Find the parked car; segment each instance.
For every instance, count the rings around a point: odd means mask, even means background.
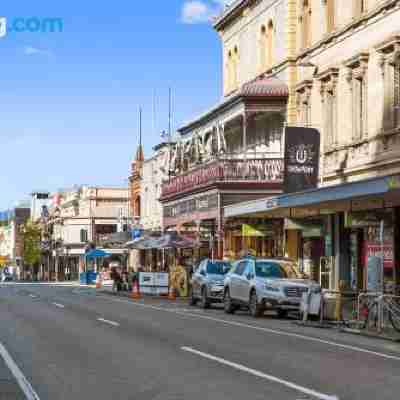
[[[208,308],[213,303],[221,303],[223,300],[224,278],[233,266],[228,261],[212,260],[208,258],[201,261],[192,275],[191,286],[190,304],[195,306],[199,300],[203,308]]]
[[[285,317],[289,311],[299,311],[301,302],[302,294],[310,289],[314,291],[321,291],[320,286],[316,282],[303,278],[298,272],[293,261],[289,259],[279,259],[247,257],[238,261],[232,271],[227,276],[224,283],[224,309],[226,313],[232,313],[237,309],[241,307],[245,307],[249,309],[251,315],[255,317],[261,316],[265,310],[276,310],[279,317]]]

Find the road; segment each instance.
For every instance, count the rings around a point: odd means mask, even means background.
[[[137,301],[96,293],[94,289],[14,284],[0,286],[0,348],[5,350],[31,390],[25,389],[26,398],[45,400],[69,399],[158,400],[200,399],[237,400],[249,399],[292,400],[318,399],[323,400],[387,400],[398,399],[400,394],[400,344],[339,333],[333,330],[298,327],[289,320],[281,320],[268,316],[255,321],[243,311],[229,317],[219,309],[203,310],[190,307],[180,301],[146,299]],[[22,398],[20,385],[11,373],[13,368],[6,368],[3,353],[0,357],[0,400],[18,400]]]

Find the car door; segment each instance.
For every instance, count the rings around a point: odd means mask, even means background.
[[[230,279],[231,284],[230,285],[230,292],[231,298],[236,299],[240,299],[240,289],[241,277],[243,273],[246,266],[246,261],[240,261],[237,265],[235,269],[232,273]]]
[[[254,261],[252,260],[247,260],[245,263],[245,267],[240,279],[238,286],[239,290],[239,300],[243,301],[244,302],[248,302],[249,298],[251,284],[252,278],[254,275]]]
[[[203,276],[201,271],[205,271],[206,260],[203,260],[199,265],[193,275],[192,283],[192,287],[193,293],[195,297],[199,297],[201,294],[201,288]]]

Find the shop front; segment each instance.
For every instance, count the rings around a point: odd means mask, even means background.
[[[375,291],[384,289],[389,292],[400,285],[400,176],[392,176],[310,190],[302,192],[282,195],[278,197],[224,207],[225,218],[255,218],[261,216],[272,219],[279,213],[284,214],[284,254],[298,261],[299,268],[313,279],[319,282],[324,289],[336,290],[342,287],[356,291],[364,290]],[[393,181],[399,182],[399,186],[393,186]]]
[[[238,259],[247,253],[251,254],[258,257],[279,257],[283,256],[282,250],[283,248],[283,221],[280,219],[269,220],[258,218],[240,219],[242,218],[227,219],[224,224],[225,231],[224,240],[224,257],[233,260]]]

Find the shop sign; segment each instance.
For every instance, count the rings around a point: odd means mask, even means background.
[[[380,226],[380,221],[381,223],[382,216],[376,213],[372,212],[366,212],[364,213],[345,213],[345,218],[344,222],[345,228],[361,228],[375,226]]]
[[[369,210],[383,208],[383,199],[381,198],[368,198],[370,199],[357,200],[353,200],[351,203],[351,209],[354,211],[358,211]]]
[[[291,214],[294,218],[303,218],[315,216],[319,215],[319,210],[315,208],[293,208]]]
[[[389,190],[400,189],[400,176],[396,176],[394,177],[390,177],[388,180],[388,186]]]
[[[285,155],[284,178],[284,189],[285,193],[297,192],[317,187],[319,170],[320,140],[320,135],[319,131],[313,128],[299,127],[285,127]]]
[[[393,269],[394,254],[393,247],[391,244],[386,243],[382,246],[379,244],[368,242],[367,241],[365,246],[366,250],[365,259],[365,264],[368,265],[370,258],[375,257],[381,259],[382,255],[382,249],[383,253],[384,267],[386,269]]]
[[[271,235],[275,234],[274,233],[274,231],[270,230],[268,230],[266,226],[262,225],[255,225],[243,224],[242,227],[242,236],[249,237],[263,237]]]

